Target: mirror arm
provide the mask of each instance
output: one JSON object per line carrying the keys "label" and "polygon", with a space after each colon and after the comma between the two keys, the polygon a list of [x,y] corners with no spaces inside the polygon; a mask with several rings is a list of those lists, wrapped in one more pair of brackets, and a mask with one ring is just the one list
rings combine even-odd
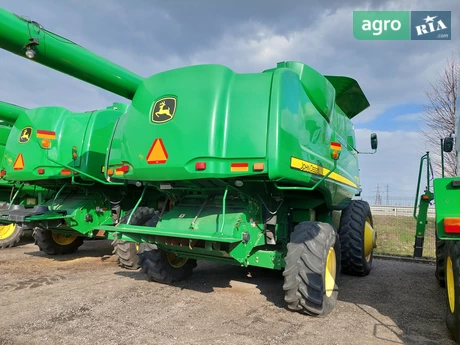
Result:
{"label": "mirror arm", "polygon": [[358,154],[375,154],[377,151],[377,149],[376,149],[371,152],[358,152],[357,150]]}

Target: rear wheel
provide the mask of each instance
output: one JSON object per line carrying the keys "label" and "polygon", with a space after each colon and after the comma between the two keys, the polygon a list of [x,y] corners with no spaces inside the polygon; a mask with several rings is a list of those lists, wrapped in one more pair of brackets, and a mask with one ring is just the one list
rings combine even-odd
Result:
{"label": "rear wheel", "polygon": [[447,241],[446,244],[447,252],[445,264],[446,301],[446,324],[450,332],[457,342],[460,341],[460,267],[460,241]]}
{"label": "rear wheel", "polygon": [[21,227],[16,224],[12,223],[10,224],[4,224],[0,225],[0,249],[8,248],[12,247],[17,243],[19,242],[22,235],[23,231],[22,227]]}
{"label": "rear wheel", "polygon": [[[139,259],[137,255],[139,247],[138,243],[133,242],[129,242],[117,239],[115,239],[112,243],[114,249],[112,253],[117,256],[117,262],[119,266],[127,269],[131,269],[135,270],[139,268]],[[137,225],[142,226],[147,225],[154,221],[155,213],[154,209],[146,207],[138,207],[132,216],[130,222],[131,225]],[[129,218],[130,211],[122,217],[120,221],[121,224],[126,224]]]}
{"label": "rear wheel", "polygon": [[283,288],[288,309],[306,313],[313,316],[324,316],[330,313],[335,306],[338,293],[337,278],[340,271],[340,243],[337,235],[332,226],[326,223],[314,222],[302,222],[297,225],[291,235],[289,244],[287,246],[287,254],[285,258],[286,266],[283,273],[284,279]]}
{"label": "rear wheel", "polygon": [[166,252],[153,244],[145,243],[141,243],[139,253],[139,262],[141,267],[141,271],[146,274],[149,279],[158,282],[168,284],[185,279],[191,275],[193,270],[197,265],[196,260],[194,259],[182,258],[171,252]]}
{"label": "rear wheel", "polygon": [[[141,243],[138,250],[139,262],[142,272],[146,274],[149,280],[168,284],[185,279],[192,274],[193,269],[197,266],[196,260],[181,257],[171,252],[166,252],[153,244],[145,243]],[[156,215],[145,225],[155,227],[159,218]],[[149,212],[153,213],[153,209],[149,209]]]}
{"label": "rear wheel", "polygon": [[341,245],[342,267],[342,272],[352,275],[364,276],[370,273],[372,268],[373,256],[373,250],[376,245],[376,233],[373,228],[373,220],[369,204],[361,200],[352,200],[348,207],[342,211],[340,222],[339,233]]}
{"label": "rear wheel", "polygon": [[63,234],[48,230],[36,227],[34,229],[33,236],[35,240],[35,244],[39,247],[40,251],[42,251],[49,255],[59,255],[68,254],[76,252],[83,243],[84,238],[80,236]]}
{"label": "rear wheel", "polygon": [[439,238],[436,231],[436,268],[435,275],[441,287],[445,287],[445,269],[446,249],[446,241],[439,239]]}

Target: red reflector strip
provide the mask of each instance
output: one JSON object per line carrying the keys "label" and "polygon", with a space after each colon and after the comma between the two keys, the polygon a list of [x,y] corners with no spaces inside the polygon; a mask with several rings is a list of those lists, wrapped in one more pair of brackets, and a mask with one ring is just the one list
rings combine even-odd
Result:
{"label": "red reflector strip", "polygon": [[127,172],[129,171],[129,166],[125,165],[122,165],[124,166],[115,169],[115,175],[122,175]]}
{"label": "red reflector strip", "polygon": [[343,148],[340,146],[343,146],[339,143],[335,142],[331,142],[330,145],[331,150],[335,150],[339,151]]}
{"label": "red reflector strip", "polygon": [[447,233],[460,233],[460,218],[444,218],[444,231]]}
{"label": "red reflector strip", "polygon": [[48,139],[56,139],[56,133],[53,131],[37,130],[36,133],[37,138]]}
{"label": "red reflector strip", "polygon": [[6,170],[1,170],[0,172],[0,176],[3,177],[6,175]]}
{"label": "red reflector strip", "polygon": [[69,175],[71,174],[71,170],[69,169],[62,169],[61,171],[61,175]]}
{"label": "red reflector strip", "polygon": [[43,175],[45,173],[45,169],[39,169],[37,170],[38,174]]}
{"label": "red reflector strip", "polygon": [[229,169],[233,172],[245,172],[249,170],[249,168],[248,163],[232,163],[231,165],[231,169]]}
{"label": "red reflector strip", "polygon": [[129,166],[125,165],[121,167],[116,169],[116,171],[124,172],[128,172],[129,170]]}

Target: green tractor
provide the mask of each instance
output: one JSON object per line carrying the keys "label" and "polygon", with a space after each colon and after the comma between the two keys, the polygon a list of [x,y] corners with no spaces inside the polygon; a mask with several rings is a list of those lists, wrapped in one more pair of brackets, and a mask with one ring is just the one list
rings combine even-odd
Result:
{"label": "green tractor", "polygon": [[[457,139],[451,136],[441,139],[441,177],[435,178],[431,167],[429,151],[422,157],[419,174],[419,179],[416,196],[418,196],[424,161],[426,162],[427,187],[419,200],[419,212],[416,216],[414,207],[414,216],[417,222],[414,250],[414,257],[421,257],[423,252],[423,245],[429,204],[434,200],[435,210],[436,242],[436,264],[435,275],[441,287],[446,287],[446,323],[449,330],[456,340],[460,343],[460,177],[458,173],[460,169],[460,141],[457,136],[460,131],[460,117],[458,111],[460,103],[457,104],[456,127]],[[444,153],[451,152],[455,150],[457,161],[457,176],[445,177],[444,166]],[[429,184],[433,178],[433,186]]]}
{"label": "green tractor", "polygon": [[[0,47],[132,100],[111,128],[112,132],[97,139],[106,150],[103,167],[97,180],[101,188],[126,187],[135,197],[133,207],[121,207],[128,211],[123,222],[112,218],[93,227],[124,244],[139,245],[138,253],[141,270],[154,282],[171,283],[187,278],[200,260],[216,261],[245,267],[254,266],[283,271],[285,300],[289,309],[312,315],[326,315],[335,307],[338,291],[337,279],[339,272],[363,276],[371,272],[376,236],[369,206],[365,201],[351,199],[361,193],[355,135],[352,119],[370,105],[358,83],[350,77],[325,76],[303,63],[283,62],[261,73],[239,74],[222,65],[198,65],[162,72],[143,79],[61,37],[57,40],[47,38],[57,36],[35,23],[0,9]],[[59,143],[59,151],[45,151],[48,161],[82,176],[82,167],[63,162],[70,152]],[[47,117],[48,129],[63,139],[67,128],[60,119]],[[377,148],[377,135],[371,134],[373,154]],[[338,214],[338,222],[333,221],[333,214]],[[62,231],[54,225],[52,231]],[[85,146],[77,151],[85,153]]]}
{"label": "green tractor", "polygon": [[[15,185],[0,178],[0,212],[10,209],[12,198],[25,208],[30,208],[35,206],[44,198],[46,198],[48,191],[40,187],[29,185]],[[0,250],[11,247],[18,243],[24,234],[30,234],[32,230],[25,226],[20,226],[13,222],[11,223],[0,223]],[[25,109],[11,104],[0,102],[0,118],[4,120],[0,125],[0,157],[3,157],[6,143],[11,131],[11,123],[9,122],[14,115],[25,110]],[[3,177],[4,171],[0,171],[0,177]]]}

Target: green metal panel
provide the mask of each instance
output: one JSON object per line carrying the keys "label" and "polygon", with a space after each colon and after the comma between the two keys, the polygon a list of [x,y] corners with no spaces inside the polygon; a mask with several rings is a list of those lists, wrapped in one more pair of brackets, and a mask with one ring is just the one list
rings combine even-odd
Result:
{"label": "green metal panel", "polygon": [[11,131],[11,127],[0,124],[0,157],[3,157],[6,143],[8,139],[9,135]]}
{"label": "green metal panel", "polygon": [[25,47],[29,44],[31,39],[37,39],[37,44],[31,47],[36,53],[33,60],[39,63],[77,78],[129,99],[132,98],[142,78],[134,73],[91,52],[69,40],[53,33],[33,22],[29,22],[3,9],[0,9],[0,47],[13,53],[25,58]]}
{"label": "green metal panel", "polygon": [[460,240],[460,234],[445,234],[443,223],[446,217],[460,218],[460,188],[452,185],[453,180],[459,181],[460,177],[454,177],[452,178],[437,178],[433,180],[434,189],[434,193],[436,220],[436,225],[437,233],[440,239],[453,239]]}
{"label": "green metal panel", "polygon": [[[126,113],[121,117],[116,129],[110,152],[110,165],[120,164],[124,161],[135,168],[124,175],[126,179],[146,181],[183,180],[206,178],[220,178],[252,174],[252,168],[246,173],[235,173],[230,171],[230,163],[263,161],[266,157],[267,126],[271,79],[271,74],[236,74],[226,67],[218,65],[205,65],[181,68],[157,74],[145,80],[138,90],[132,104]],[[155,102],[166,97],[177,97],[177,102],[174,117],[170,121],[163,123],[152,123],[152,112]],[[167,161],[163,164],[149,164],[146,158],[156,138],[161,138],[168,155]],[[207,170],[199,172],[195,171],[195,164],[199,160],[207,163]]]}
{"label": "green metal panel", "polygon": [[0,120],[4,121],[11,124],[15,122],[18,117],[25,112],[26,108],[19,107],[19,106],[4,102],[0,102]]}
{"label": "green metal panel", "polygon": [[[140,86],[129,110],[120,119],[115,131],[110,151],[109,166],[128,164],[131,170],[122,177],[129,180],[152,181],[187,180],[205,178],[223,178],[254,174],[251,167],[254,162],[267,160],[269,178],[302,186],[311,186],[323,176],[322,172],[333,167],[329,144],[332,140],[340,143],[344,146],[337,170],[320,189],[329,203],[338,208],[346,206],[346,201],[358,192],[359,174],[356,152],[347,142],[354,142],[353,127],[346,115],[334,104],[335,92],[331,83],[323,76],[304,64],[287,62],[276,69],[258,74],[236,74],[224,66],[206,65],[187,67],[160,73],[149,78]],[[175,112],[170,120],[164,123],[155,123],[154,107],[157,101],[167,97],[176,99]],[[155,139],[161,139],[168,156],[164,164],[149,164],[148,157]],[[316,166],[320,174],[311,174],[291,167],[291,157],[306,161]],[[248,172],[231,173],[231,163],[249,163]],[[195,171],[195,162],[206,161],[207,167],[205,171]]]}
{"label": "green metal panel", "polygon": [[[343,145],[342,153],[338,161],[338,169],[333,179],[328,179],[320,189],[328,202],[336,207],[343,207],[345,201],[358,192],[359,175],[358,162],[356,153],[348,147],[346,142],[348,120],[336,105],[331,110],[331,125],[329,125],[327,119],[319,113],[304,90],[297,74],[287,67],[275,71],[274,75],[270,111],[269,136],[269,177],[272,181],[281,179],[285,182],[303,185],[310,185],[317,181],[324,173],[323,168],[332,169],[333,165],[329,145],[330,141],[339,142]],[[307,168],[302,171],[291,167],[292,157],[312,165],[311,169]]]}
{"label": "green metal panel", "polygon": [[[101,168],[104,164],[111,134],[115,123],[119,117],[126,109],[126,105],[117,103],[103,110],[81,113],[74,113],[64,108],[58,107],[41,107],[28,110],[18,118],[11,130],[3,156],[2,169],[6,170],[5,179],[13,181],[33,181],[53,179],[69,179],[68,175],[60,174],[63,168],[62,164],[77,168],[82,171],[98,178],[104,178]],[[48,149],[44,149],[41,144],[43,139],[39,131],[55,132],[55,135],[48,139],[51,145]],[[14,169],[14,165],[20,153],[22,154],[24,165],[22,170]],[[29,140],[23,142],[19,141],[25,128],[30,128]],[[40,174],[38,169],[44,169],[44,173]],[[84,176],[80,176],[84,180],[89,180]]]}

